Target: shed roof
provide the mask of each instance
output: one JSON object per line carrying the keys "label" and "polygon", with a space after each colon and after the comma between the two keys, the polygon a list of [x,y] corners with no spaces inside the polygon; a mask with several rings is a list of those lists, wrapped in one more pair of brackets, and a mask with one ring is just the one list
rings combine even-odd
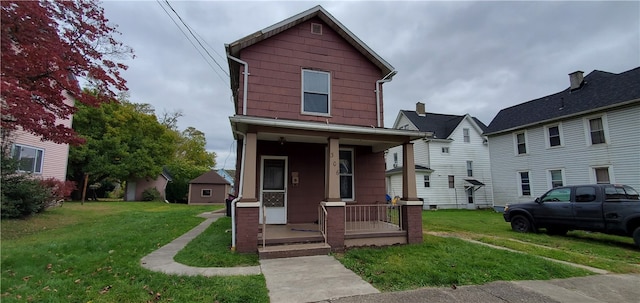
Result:
{"label": "shed roof", "polygon": [[199,176],[189,182],[191,184],[230,184],[228,181],[221,176],[215,171],[211,170]]}
{"label": "shed roof", "polygon": [[560,92],[503,109],[499,112],[489,125],[485,134],[491,135],[514,130],[542,123],[546,123],[574,116],[581,115],[631,103],[640,102],[640,67],[617,74],[596,70],[585,76],[581,87],[573,90],[568,88]]}

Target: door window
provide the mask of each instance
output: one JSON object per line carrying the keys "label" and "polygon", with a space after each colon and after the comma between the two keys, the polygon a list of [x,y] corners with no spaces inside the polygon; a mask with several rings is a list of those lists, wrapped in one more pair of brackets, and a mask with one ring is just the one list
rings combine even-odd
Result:
{"label": "door window", "polygon": [[570,202],[570,198],[571,192],[570,188],[557,188],[559,189],[554,189],[548,192],[542,197],[541,201],[544,202]]}

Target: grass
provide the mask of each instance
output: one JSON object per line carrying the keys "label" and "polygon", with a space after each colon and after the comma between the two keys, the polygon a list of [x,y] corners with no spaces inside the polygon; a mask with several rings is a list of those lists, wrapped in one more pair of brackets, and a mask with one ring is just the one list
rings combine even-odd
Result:
{"label": "grass", "polygon": [[63,207],[54,209],[25,220],[1,220],[2,233],[0,301],[5,302],[224,302],[268,302],[268,293],[263,275],[227,277],[191,277],[161,274],[140,267],[140,259],[144,256],[188,231],[204,220],[195,215],[214,209],[209,206],[194,206],[148,202],[89,202],[82,205],[75,203],[65,203]]}
{"label": "grass", "polygon": [[174,257],[174,261],[187,265],[201,267],[221,267],[250,266],[259,265],[258,254],[243,254],[230,252],[231,234],[231,218],[227,217],[222,217],[212,224],[202,233],[186,245],[187,246]]}
{"label": "grass", "polygon": [[565,236],[550,236],[545,233],[518,233],[511,230],[509,223],[505,222],[501,214],[493,211],[451,210],[423,211],[423,231],[452,233],[458,236],[509,248],[528,253],[598,268],[617,273],[640,273],[640,254],[634,245],[633,238],[580,231],[571,231]]}
{"label": "grass", "polygon": [[418,244],[398,246],[383,248],[360,248],[348,250],[345,254],[336,256],[344,265],[358,274],[381,291],[394,291],[412,289],[430,286],[444,286],[481,284],[501,280],[541,280],[589,275],[591,273],[584,270],[544,260],[539,258],[469,243],[459,239],[447,238],[425,235],[424,243]]}

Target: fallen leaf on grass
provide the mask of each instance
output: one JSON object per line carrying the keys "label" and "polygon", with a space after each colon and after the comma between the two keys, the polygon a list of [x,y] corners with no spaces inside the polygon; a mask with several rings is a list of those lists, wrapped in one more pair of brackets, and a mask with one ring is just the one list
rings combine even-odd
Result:
{"label": "fallen leaf on grass", "polygon": [[47,264],[46,268],[47,270],[51,270],[52,268],[52,264],[50,263],[48,264]]}
{"label": "fallen leaf on grass", "polygon": [[108,292],[112,287],[111,285],[108,285],[104,287],[100,292],[100,294],[104,294]]}
{"label": "fallen leaf on grass", "polygon": [[22,278],[23,281],[28,282],[32,276],[30,275],[31,276],[26,276]]}
{"label": "fallen leaf on grass", "polygon": [[79,279],[77,279],[73,282],[76,284],[80,283],[82,281]]}

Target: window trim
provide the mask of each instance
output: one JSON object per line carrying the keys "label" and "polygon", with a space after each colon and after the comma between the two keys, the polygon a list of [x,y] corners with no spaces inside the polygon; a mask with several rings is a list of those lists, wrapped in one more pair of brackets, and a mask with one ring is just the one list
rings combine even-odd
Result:
{"label": "window trim", "polygon": [[453,189],[455,188],[455,176],[453,175],[448,175],[448,188]]}
{"label": "window trim", "polygon": [[469,177],[473,177],[473,161],[469,160],[466,161],[466,166],[467,176]]}
{"label": "window trim", "polygon": [[550,169],[547,169],[547,184],[549,189],[551,189],[556,188],[553,186],[552,171],[560,171],[561,176],[561,180],[562,184],[558,186],[555,187],[559,187],[564,186],[566,185],[566,181],[565,172],[564,168],[554,168]]}
{"label": "window trim", "polygon": [[423,174],[423,184],[425,188],[429,188],[431,187],[430,184],[430,176],[429,174],[425,174],[424,176]]}
{"label": "window trim", "polygon": [[[39,175],[43,174],[44,168],[45,149],[32,146],[18,143],[14,143],[11,152],[11,157],[19,162],[21,158],[16,160],[15,156],[16,148],[27,148],[32,149],[36,151],[36,157],[33,163],[32,171],[21,170],[20,164],[18,163],[17,171],[23,173],[29,173]],[[38,162],[38,152],[40,152],[40,158]],[[35,171],[38,165],[40,169],[39,171]]]}
{"label": "window trim", "polygon": [[[301,86],[300,84],[301,90],[301,114],[308,115],[328,117],[332,116],[331,115],[331,73],[326,71],[317,70],[306,68],[301,69]],[[327,113],[305,111],[305,92],[320,94],[325,94],[324,92],[306,91],[304,86],[305,72],[323,74],[327,75],[327,94],[326,92],[327,98]]]}
{"label": "window trim", "polygon": [[[562,125],[561,123],[555,123],[557,124],[553,124],[545,125],[544,128],[545,140],[546,148],[549,149],[564,147],[564,141]],[[560,141],[560,144],[555,146],[551,146],[551,137],[549,133],[550,129],[554,127],[558,127],[558,137]]]}
{"label": "window trim", "polygon": [[[355,197],[355,165],[355,149],[353,148],[339,148],[339,153],[342,151],[349,151],[351,154],[351,174],[347,174],[339,173],[339,178],[343,176],[351,176],[351,190],[352,188],[351,198],[344,198],[340,197],[342,201],[348,202],[352,202],[356,200]],[[340,156],[339,154],[338,160],[340,160]]]}
{"label": "window trim", "polygon": [[441,153],[447,155],[451,154],[450,153],[450,148],[445,146],[441,147]]}
{"label": "window trim", "polygon": [[[213,195],[213,190],[208,188],[204,188],[202,189],[201,190],[201,197],[212,197]],[[209,191],[209,195],[205,195],[204,191]]]}
{"label": "window trim", "polygon": [[[586,146],[607,146],[610,142],[610,138],[609,134],[607,117],[606,113],[602,113],[604,114],[594,115],[588,116],[583,118],[583,127],[584,127]],[[591,129],[590,120],[597,119],[600,118],[602,123],[602,129],[604,137],[604,143],[595,143],[597,144],[592,143],[592,139],[591,134],[592,133]]]}
{"label": "window trim", "polygon": [[[531,183],[531,171],[519,171],[517,172],[518,188],[518,193],[520,197],[530,197],[533,195]],[[521,181],[523,181],[522,174],[523,173],[527,173],[528,179],[528,183],[526,183],[529,186],[529,194],[527,195],[524,194],[523,185],[526,184]]]}
{"label": "window trim", "polygon": [[[525,130],[516,132],[513,133],[514,151],[516,156],[519,156],[528,155],[528,139],[527,132],[528,131]],[[523,141],[524,147],[524,153],[519,153],[518,145],[519,147],[518,136],[520,134],[522,134],[524,138],[524,143]]]}
{"label": "window trim", "polygon": [[470,129],[468,128],[463,128],[463,142],[466,143],[470,143]]}

